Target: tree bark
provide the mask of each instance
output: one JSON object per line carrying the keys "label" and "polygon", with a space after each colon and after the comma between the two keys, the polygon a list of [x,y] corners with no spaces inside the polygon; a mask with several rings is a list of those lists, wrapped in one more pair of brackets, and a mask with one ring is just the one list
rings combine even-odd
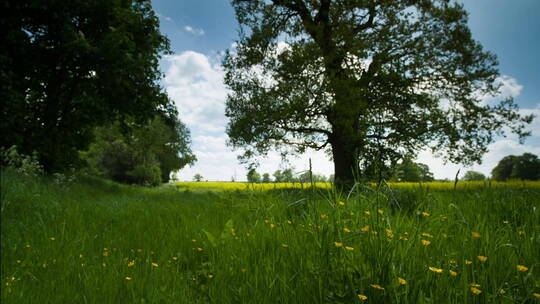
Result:
{"label": "tree bark", "polygon": [[332,151],[334,164],[334,186],[341,191],[349,191],[355,182],[355,176],[358,172],[358,146],[349,138],[340,132],[337,132],[332,134],[330,141],[332,147]]}

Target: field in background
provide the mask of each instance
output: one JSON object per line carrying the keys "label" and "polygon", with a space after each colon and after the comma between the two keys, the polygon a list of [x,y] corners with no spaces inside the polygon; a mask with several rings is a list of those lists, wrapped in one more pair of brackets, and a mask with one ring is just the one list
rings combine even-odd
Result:
{"label": "field in background", "polygon": [[25,177],[9,172],[1,172],[1,303],[488,303],[537,303],[540,299],[540,190],[536,187],[482,187],[460,191],[441,191],[434,187],[385,187],[380,191],[365,186],[348,198],[329,189],[309,191],[298,189],[259,191],[179,191],[171,185],[153,189],[121,185],[97,179],[81,178],[71,183]]}
{"label": "field in background", "polygon": [[[288,188],[305,189],[311,187],[311,183],[258,183],[236,182],[175,182],[174,184],[178,190],[205,191],[223,191],[246,190],[270,190]],[[456,189],[461,190],[470,190],[496,188],[529,189],[540,189],[540,181],[526,181],[515,180],[506,182],[490,181],[459,181],[456,185]],[[435,181],[433,182],[425,182],[421,183],[415,182],[393,182],[383,185],[393,188],[422,188],[434,190],[454,190],[454,182],[441,182]],[[328,183],[319,182],[314,184],[317,188],[326,189],[331,188],[332,184]],[[374,183],[370,185],[376,186]]]}

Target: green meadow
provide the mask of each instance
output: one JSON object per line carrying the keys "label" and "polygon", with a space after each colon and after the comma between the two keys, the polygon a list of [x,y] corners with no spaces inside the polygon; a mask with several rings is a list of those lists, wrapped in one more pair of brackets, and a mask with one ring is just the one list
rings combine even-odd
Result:
{"label": "green meadow", "polygon": [[506,186],[439,190],[425,187],[371,187],[359,185],[349,193],[337,193],[330,188],[229,190],[221,191],[194,191],[170,185],[153,188],[122,185],[100,179],[80,177],[72,181],[59,182],[49,177],[31,178],[3,170],[1,182],[1,303],[435,303],[539,303],[540,296],[540,189]]}

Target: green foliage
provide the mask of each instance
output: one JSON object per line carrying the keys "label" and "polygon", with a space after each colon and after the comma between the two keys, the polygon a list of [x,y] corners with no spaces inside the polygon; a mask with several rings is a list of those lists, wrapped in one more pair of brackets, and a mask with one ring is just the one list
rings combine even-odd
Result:
{"label": "green foliage", "polygon": [[486,179],[485,175],[479,172],[475,171],[467,171],[463,177],[462,180],[467,181],[481,181]]}
{"label": "green foliage", "polygon": [[250,183],[257,183],[261,182],[261,177],[259,173],[253,168],[249,170],[247,174],[247,181]]}
{"label": "green foliage", "polygon": [[3,16],[1,22],[0,73],[2,109],[0,119],[1,146],[6,148],[16,144],[22,154],[30,155],[34,151],[38,152],[40,162],[48,172],[56,172],[78,164],[78,151],[86,149],[92,140],[94,128],[130,117],[141,123],[161,112],[172,109],[171,103],[159,84],[160,77],[159,60],[162,54],[169,51],[169,40],[159,32],[159,20],[147,0],[112,1],[106,0],[87,1],[83,0],[4,1],[0,6]]}
{"label": "green foliage", "polygon": [[262,178],[262,182],[265,183],[270,183],[271,181],[270,174],[268,173],[264,173]]}
{"label": "green foliage", "polygon": [[413,162],[410,157],[407,157],[402,160],[402,162],[395,167],[395,177],[397,181],[410,182],[426,182],[434,180],[433,174],[429,171],[429,167],[425,164]]}
{"label": "green foliage", "polygon": [[467,24],[467,13],[458,1],[435,0],[417,1],[354,1],[258,0],[250,1],[234,0],[233,5],[241,27],[240,38],[224,59],[225,82],[231,90],[226,102],[226,114],[230,119],[227,130],[232,146],[245,150],[244,161],[273,149],[285,153],[301,153],[309,148],[328,151],[334,161],[336,183],[351,182],[359,171],[358,164],[371,169],[377,164],[391,164],[409,154],[414,156],[421,148],[429,147],[438,152],[447,160],[469,164],[480,160],[494,134],[506,126],[522,138],[529,134],[523,129],[533,116],[520,116],[513,100],[506,100],[497,105],[483,105],[479,97],[497,93],[497,61],[495,55],[483,50],[481,45],[473,39]]}
{"label": "green foliage", "polygon": [[24,175],[35,176],[39,175],[43,173],[43,168],[39,162],[38,156],[36,152],[29,155],[20,154],[17,150],[17,146],[11,146],[10,148],[6,149],[2,147],[0,149],[0,161],[2,168],[9,168],[18,172]]}
{"label": "green foliage", "polygon": [[165,119],[158,116],[145,125],[134,125],[128,130],[123,130],[119,123],[109,126],[100,127],[96,129],[96,139],[90,146],[89,150],[82,153],[82,158],[87,161],[89,173],[104,176],[119,182],[158,185],[162,182],[168,182],[171,171],[176,171],[197,160],[190,150],[190,138],[189,131],[177,118],[173,118],[174,125],[167,124]]}
{"label": "green foliage", "polygon": [[194,175],[193,180],[193,181],[197,182],[201,182],[203,180],[203,176],[200,174],[198,173]]}
{"label": "green foliage", "polygon": [[509,155],[500,160],[496,167],[492,171],[492,177],[494,180],[503,181],[509,179],[536,180],[540,180],[540,159],[536,155],[529,153],[525,153],[520,156]]}

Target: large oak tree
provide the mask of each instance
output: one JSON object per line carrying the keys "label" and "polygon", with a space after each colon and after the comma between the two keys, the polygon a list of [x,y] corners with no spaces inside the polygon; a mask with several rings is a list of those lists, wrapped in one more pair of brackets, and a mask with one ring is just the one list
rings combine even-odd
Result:
{"label": "large oak tree", "polygon": [[169,112],[173,115],[175,110],[160,86],[159,57],[169,51],[169,41],[159,32],[159,21],[148,0],[7,0],[0,4],[2,17],[0,23],[2,43],[0,47],[1,119],[2,147],[18,146],[19,151],[28,154],[37,151],[45,168],[49,171],[61,170],[77,161],[78,150],[85,149],[92,139],[92,133],[95,127],[128,117],[143,122],[160,113]]}
{"label": "large oak tree", "polygon": [[520,116],[512,100],[505,100],[497,104],[482,103],[482,97],[497,93],[497,61],[495,55],[483,50],[481,45],[472,38],[467,23],[467,14],[459,2],[442,0],[233,0],[233,4],[240,27],[240,38],[224,59],[225,81],[231,90],[226,103],[226,114],[230,119],[227,130],[232,146],[244,148],[246,160],[274,149],[284,152],[300,153],[308,149],[326,149],[334,161],[336,182],[348,185],[363,168],[372,168],[374,163],[388,163],[407,155],[415,155],[419,149],[429,147],[449,161],[467,163],[478,162],[495,134],[501,134],[503,125],[522,137],[527,135],[523,126],[533,118]]}

